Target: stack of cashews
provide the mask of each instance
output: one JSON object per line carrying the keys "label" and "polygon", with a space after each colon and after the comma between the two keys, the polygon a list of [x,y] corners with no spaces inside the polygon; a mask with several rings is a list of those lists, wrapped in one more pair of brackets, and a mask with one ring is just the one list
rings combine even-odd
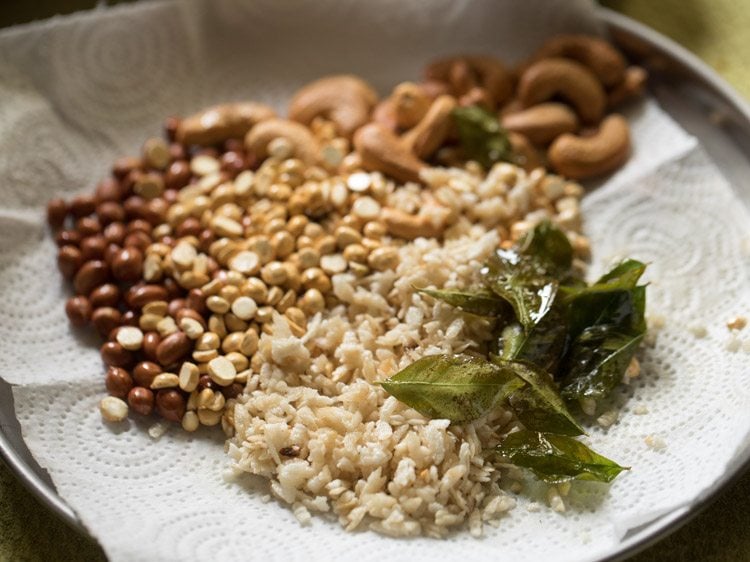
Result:
{"label": "stack of cashews", "polygon": [[411,144],[414,129],[433,136],[435,143],[428,143],[429,148],[455,138],[450,125],[445,127],[434,119],[447,111],[452,96],[453,106],[479,105],[491,112],[499,112],[500,122],[507,131],[518,164],[529,170],[546,164],[557,172],[572,179],[586,179],[611,172],[623,164],[630,154],[630,136],[627,121],[619,114],[607,114],[609,110],[641,94],[647,79],[645,69],[628,65],[623,55],[604,39],[582,35],[562,35],[549,40],[524,64],[512,73],[500,61],[490,56],[465,55],[440,59],[427,66],[422,84],[402,83],[394,89],[391,96],[376,106],[372,120],[380,126],[368,126],[354,142],[366,164],[404,180],[413,180],[435,151],[416,151]]}
{"label": "stack of cashews", "polygon": [[520,69],[515,101],[501,111],[503,126],[513,132],[525,135],[535,146],[547,148],[548,163],[558,173],[574,179],[584,179],[608,173],[621,166],[628,158],[630,151],[630,136],[628,123],[619,113],[607,115],[607,111],[642,93],[647,79],[646,70],[635,66],[628,67],[625,58],[611,44],[600,38],[582,35],[565,35],[552,38]]}
{"label": "stack of cashews", "polygon": [[571,179],[584,179],[608,173],[622,165],[630,154],[629,126],[622,116],[607,111],[642,92],[647,78],[644,69],[627,65],[626,58],[604,39],[582,35],[563,35],[550,39],[531,58],[514,71],[492,56],[464,55],[440,59],[427,66],[422,83],[403,82],[380,102],[374,89],[362,79],[352,75],[329,76],[305,85],[291,100],[286,119],[280,117],[268,106],[250,102],[215,106],[182,121],[176,137],[186,144],[213,145],[229,138],[244,137],[245,147],[262,160],[268,153],[269,144],[276,138],[285,138],[295,156],[310,166],[321,162],[321,147],[309,128],[317,118],[331,122],[339,136],[351,142],[363,169],[382,172],[401,182],[420,182],[420,172],[444,150],[457,142],[451,114],[456,106],[479,105],[496,114],[507,132],[518,164],[528,169],[546,165]]}

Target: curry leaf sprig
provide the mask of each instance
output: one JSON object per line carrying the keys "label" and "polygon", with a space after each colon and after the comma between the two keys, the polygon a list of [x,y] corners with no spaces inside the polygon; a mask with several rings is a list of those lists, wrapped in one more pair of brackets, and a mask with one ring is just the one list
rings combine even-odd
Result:
{"label": "curry leaf sprig", "polygon": [[573,251],[565,234],[548,222],[541,223],[511,250],[499,249],[481,270],[484,286],[475,290],[418,290],[469,313],[496,318],[496,336],[487,357],[465,355],[423,357],[381,384],[387,392],[428,417],[464,422],[479,418],[501,404],[512,408],[525,430],[510,434],[494,452],[516,465],[530,469],[544,481],[557,482],[573,478],[608,482],[626,469],[594,452],[573,438],[585,432],[566,406],[566,401],[606,398],[619,383],[645,333],[645,286],[637,284],[646,267],[636,260],[623,261],[589,287],[573,269]]}

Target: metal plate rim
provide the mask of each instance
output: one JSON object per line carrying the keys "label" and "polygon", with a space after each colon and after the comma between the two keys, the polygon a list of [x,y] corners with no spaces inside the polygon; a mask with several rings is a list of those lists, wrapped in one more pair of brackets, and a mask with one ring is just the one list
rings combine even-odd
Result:
{"label": "metal plate rim", "polygon": [[[0,458],[28,490],[42,503],[66,523],[75,529],[89,536],[88,532],[70,506],[63,500],[54,487],[46,483],[35,469],[24,461],[7,438],[4,427],[0,426]],[[12,386],[1,380],[0,384],[7,387],[12,396]],[[39,470],[45,471],[40,465]]]}
{"label": "metal plate rim", "polygon": [[[695,55],[660,33],[628,17],[605,8],[598,8],[597,12],[601,21],[610,29],[621,30],[646,41],[657,50],[667,54],[689,68],[750,124],[750,105],[722,78],[712,69]],[[728,487],[750,468],[750,446],[739,455],[740,461],[730,468],[707,490],[687,507],[666,515],[660,521],[650,524],[642,534],[636,534],[630,543],[627,538],[622,544],[623,548],[618,552],[600,559],[602,562],[620,560],[633,555],[667,536],[695,517],[715,500],[718,493]],[[0,457],[19,480],[38,500],[74,529],[90,537],[89,533],[70,506],[59,496],[53,486],[45,482],[37,470],[25,462],[7,438],[4,427],[0,426]],[[0,385],[8,387],[10,393],[11,386],[0,379]]]}
{"label": "metal plate rim", "polygon": [[[619,552],[602,558],[599,562],[612,562],[624,559],[644,550],[679,529],[700,514],[716,500],[719,494],[734,483],[746,472],[750,469],[750,446],[745,446],[744,450],[738,451],[735,457],[722,475],[698,497],[693,499],[689,504],[664,515],[658,520],[647,525],[643,531],[620,543],[623,547]],[[607,8],[598,8],[601,20],[611,29],[624,31],[644,40],[658,51],[666,53],[693,71],[700,80],[711,86],[715,93],[730,106],[744,119],[746,125],[750,125],[750,105],[714,70],[692,53],[666,36],[643,24]]]}

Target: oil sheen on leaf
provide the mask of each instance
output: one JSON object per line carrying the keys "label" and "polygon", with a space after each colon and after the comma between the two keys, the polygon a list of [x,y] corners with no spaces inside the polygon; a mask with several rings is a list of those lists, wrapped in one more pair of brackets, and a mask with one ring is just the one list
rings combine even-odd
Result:
{"label": "oil sheen on leaf", "polygon": [[525,382],[518,378],[512,369],[499,366],[481,358],[465,355],[437,355],[421,358],[395,375],[380,384],[392,396],[430,418],[448,419],[455,422],[472,420],[484,415],[498,403],[523,386]]}
{"label": "oil sheen on leaf", "polygon": [[543,270],[547,275],[556,277],[559,281],[564,282],[570,275],[573,257],[573,249],[566,235],[560,230],[547,221],[543,221],[525,235],[520,242],[518,252],[523,255],[538,262]]}
{"label": "oil sheen on leaf", "polygon": [[532,327],[543,318],[551,306],[557,293],[558,285],[557,281],[547,276],[532,260],[524,258],[512,250],[498,250],[481,271],[487,285],[493,292],[511,305],[519,322],[527,329]]}
{"label": "oil sheen on leaf", "polygon": [[507,346],[502,357],[507,360],[515,360],[533,364],[540,369],[554,375],[558,369],[560,361],[566,349],[568,337],[567,319],[561,306],[553,306],[541,321],[528,330],[520,330],[513,333],[509,332],[508,336],[513,335],[513,340],[506,338]]}
{"label": "oil sheen on leaf", "polygon": [[586,433],[568,410],[549,374],[531,365],[515,361],[494,360],[496,365],[512,371],[527,383],[525,387],[514,394],[511,399],[511,405],[519,419],[527,429],[550,432],[573,436]]}
{"label": "oil sheen on leaf", "polygon": [[571,400],[585,398],[601,399],[607,397],[620,382],[646,331],[645,314],[645,286],[637,286],[631,289],[586,292],[575,297],[570,304],[570,336],[572,340],[565,362],[561,391],[564,397]]}
{"label": "oil sheen on leaf", "polygon": [[604,482],[610,482],[621,472],[628,469],[596,453],[579,441],[566,436],[524,430],[508,435],[501,445],[496,449],[497,453],[508,458],[512,464],[529,469],[540,479],[549,483],[559,483],[574,479]]}
{"label": "oil sheen on leaf", "polygon": [[644,335],[631,335],[618,333],[614,327],[596,326],[585,330],[573,344],[568,362],[568,371],[562,383],[561,393],[566,399],[575,400],[583,398],[602,399],[607,397],[620,382]]}
{"label": "oil sheen on leaf", "polygon": [[468,291],[470,290],[446,290],[424,289],[417,289],[420,293],[428,295],[467,312],[478,315],[487,316],[507,316],[509,312],[509,307],[508,303],[491,292],[484,290]]}
{"label": "oil sheen on leaf", "polygon": [[573,251],[566,235],[548,222],[542,222],[524,236],[517,247],[509,250],[499,249],[489,260],[481,272],[488,288],[511,305],[519,321],[527,331],[542,320],[549,311],[555,301],[560,283],[573,280],[571,272]]}

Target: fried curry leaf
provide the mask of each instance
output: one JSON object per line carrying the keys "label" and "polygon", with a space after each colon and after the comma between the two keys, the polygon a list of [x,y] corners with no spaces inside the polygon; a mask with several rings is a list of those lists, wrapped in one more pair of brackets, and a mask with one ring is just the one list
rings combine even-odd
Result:
{"label": "fried curry leaf", "polygon": [[466,355],[436,355],[422,358],[413,363],[395,375],[380,384],[389,394],[428,417],[446,419],[456,422],[472,420],[486,414],[500,401],[505,399],[524,385],[524,381],[517,377],[513,369],[496,365],[484,359]]}
{"label": "fried curry leaf", "polygon": [[557,281],[547,275],[533,260],[525,259],[514,251],[498,250],[482,270],[482,274],[488,287],[497,295],[507,301],[512,307],[518,320],[525,329],[529,329],[541,320],[549,310],[555,298],[559,285]]}
{"label": "fried curry leaf", "polygon": [[548,275],[555,277],[563,283],[570,274],[573,258],[573,249],[567,237],[563,232],[548,221],[543,221],[525,235],[520,242],[518,252],[542,264],[544,272]]}
{"label": "fried curry leaf", "polygon": [[381,384],[393,396],[429,417],[461,422],[483,416],[503,400],[512,407],[525,429],[509,436],[497,450],[516,465],[529,468],[546,482],[560,482],[574,478],[609,482],[625,469],[571,438],[585,432],[567,409],[565,400],[606,397],[621,380],[646,331],[645,319],[646,287],[636,285],[647,266],[635,260],[624,260],[590,286],[573,273],[573,251],[565,233],[545,221],[526,235],[513,249],[499,248],[481,270],[486,290],[439,290],[423,289],[419,291],[470,313],[498,317],[496,339],[490,345],[490,361],[467,355],[425,357]]}
{"label": "fried curry leaf", "polygon": [[637,335],[644,333],[646,329],[645,314],[645,286],[638,286],[631,289],[597,290],[584,290],[570,300],[568,314],[571,338],[575,338],[587,328],[599,325],[609,325],[616,326],[620,332]]}
{"label": "fried curry leaf", "polygon": [[544,371],[552,374],[556,373],[566,348],[568,337],[567,319],[563,309],[558,306],[553,306],[540,322],[526,331],[508,332],[506,339],[504,339],[503,358],[507,360],[517,360],[533,364]]}
{"label": "fried curry leaf", "polygon": [[462,148],[467,157],[478,162],[488,170],[497,161],[512,161],[512,149],[507,133],[501,126],[495,115],[478,106],[456,107],[452,114]]}
{"label": "fried curry leaf", "polygon": [[542,222],[526,235],[521,241],[518,247],[510,250],[499,249],[489,260],[481,272],[486,285],[496,294],[510,303],[518,320],[527,332],[543,319],[554,303],[561,281],[566,281],[571,278],[571,271],[573,250],[565,234],[548,222]]}
{"label": "fried curry leaf", "polygon": [[418,292],[428,295],[467,312],[478,315],[487,316],[505,316],[509,315],[509,306],[507,302],[490,291],[482,290],[475,291],[461,290],[446,290],[424,289],[417,289]]}
{"label": "fried curry leaf", "polygon": [[646,265],[641,262],[636,260],[629,259],[623,261],[609,271],[597,280],[592,289],[597,287],[618,288],[631,288],[635,287],[638,281],[646,269]]}
{"label": "fried curry leaf", "polygon": [[497,341],[495,350],[502,360],[513,360],[519,353],[523,346],[526,336],[523,327],[518,323],[514,323],[504,327],[501,332],[500,336]]}
{"label": "fried curry leaf", "polygon": [[579,441],[566,436],[524,430],[509,434],[501,445],[494,449],[497,453],[507,458],[512,464],[529,469],[540,479],[549,483],[559,483],[574,479],[604,482],[610,482],[624,470],[628,469],[596,453]]}
{"label": "fried curry leaf", "polygon": [[585,398],[601,399],[607,396],[620,382],[646,331],[645,312],[645,286],[637,286],[631,289],[620,289],[597,292],[585,292],[577,296],[571,301],[569,315],[572,342],[565,361],[560,393],[569,400]]}
{"label": "fried curry leaf", "polygon": [[555,385],[550,376],[545,372],[532,365],[514,361],[506,361],[495,358],[494,363],[499,366],[512,371],[528,384],[514,393],[510,401],[511,405],[519,419],[527,429],[539,431],[547,431],[567,435],[578,435],[586,433],[568,410]]}
{"label": "fried curry leaf", "polygon": [[638,281],[646,269],[646,265],[636,260],[625,260],[616,266],[597,280],[592,286],[566,286],[561,288],[561,293],[568,302],[574,298],[595,293],[609,292],[618,289],[623,290],[635,288]]}
{"label": "fried curry leaf", "polygon": [[594,326],[584,330],[572,346],[567,364],[567,372],[561,384],[561,393],[564,398],[571,400],[585,398],[601,399],[606,397],[622,380],[624,374],[644,336],[617,333],[612,326]]}

